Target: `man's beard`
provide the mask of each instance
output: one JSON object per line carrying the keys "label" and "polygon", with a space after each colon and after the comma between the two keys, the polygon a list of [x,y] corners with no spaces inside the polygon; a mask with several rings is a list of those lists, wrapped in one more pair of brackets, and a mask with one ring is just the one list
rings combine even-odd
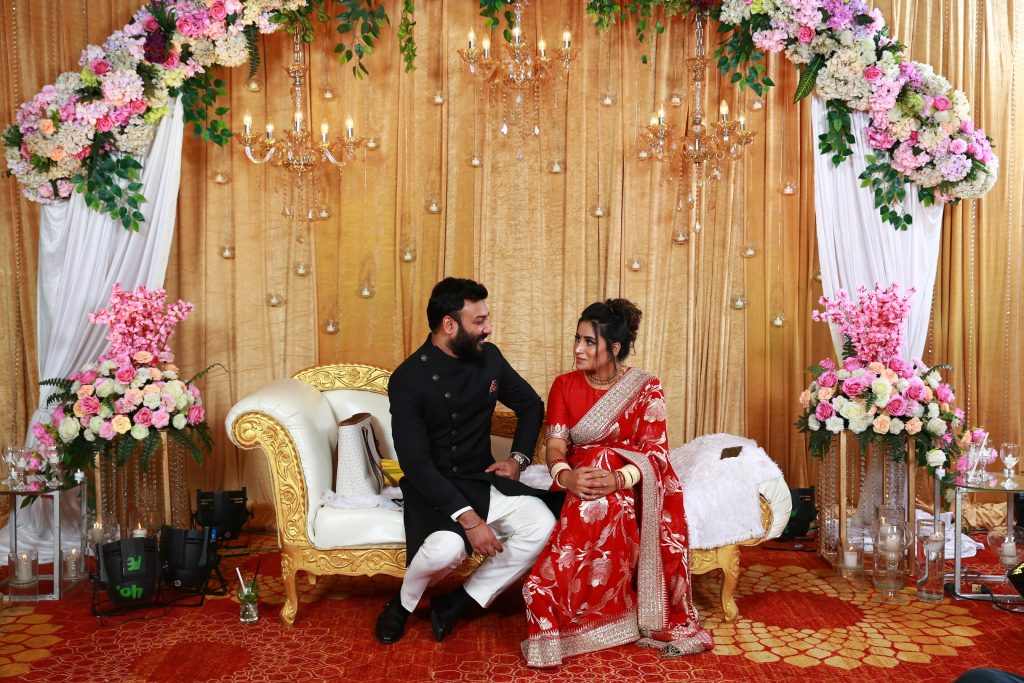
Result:
{"label": "man's beard", "polygon": [[482,364],[485,356],[482,347],[477,345],[487,337],[486,333],[478,336],[474,336],[468,333],[459,322],[459,329],[456,335],[450,344],[450,350],[461,360],[475,363]]}

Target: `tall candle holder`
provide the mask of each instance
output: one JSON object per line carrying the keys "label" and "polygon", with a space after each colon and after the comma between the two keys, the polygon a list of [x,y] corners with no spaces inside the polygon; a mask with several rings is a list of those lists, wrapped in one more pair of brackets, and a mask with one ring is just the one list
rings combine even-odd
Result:
{"label": "tall candle holder", "polygon": [[39,583],[38,551],[34,549],[23,549],[8,553],[8,575],[9,579],[8,588],[10,602],[37,601],[39,593],[38,587]]}

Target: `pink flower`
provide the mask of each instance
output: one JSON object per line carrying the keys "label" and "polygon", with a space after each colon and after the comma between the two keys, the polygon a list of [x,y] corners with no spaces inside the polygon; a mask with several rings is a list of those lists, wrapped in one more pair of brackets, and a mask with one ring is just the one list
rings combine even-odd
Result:
{"label": "pink flower", "polygon": [[90,65],[90,69],[97,77],[106,73],[111,69],[109,63],[103,59],[95,59]]}
{"label": "pink flower", "polygon": [[217,21],[224,21],[227,15],[226,9],[223,3],[218,0],[209,9],[209,14],[211,18]]}
{"label": "pink flower", "polygon": [[863,367],[863,363],[858,357],[853,356],[848,358],[844,359],[843,364],[844,369],[850,372],[852,372]]}
{"label": "pink flower", "polygon": [[968,150],[968,145],[963,139],[958,138],[951,140],[949,147],[950,152],[957,154],[962,154]]}
{"label": "pink flower", "polygon": [[799,28],[797,32],[798,41],[804,44],[808,44],[812,42],[815,36],[815,29],[805,25]]}
{"label": "pink flower", "polygon": [[842,389],[843,393],[847,396],[851,398],[855,397],[862,393],[868,386],[868,382],[865,378],[859,377],[851,377],[843,381]]}
{"label": "pink flower", "polygon": [[913,401],[922,402],[926,400],[928,394],[927,389],[923,382],[917,378],[913,378],[904,393],[905,397]]}
{"label": "pink flower", "polygon": [[114,404],[114,409],[117,414],[125,415],[131,412],[137,405],[127,398],[122,397],[122,398],[116,400]]}
{"label": "pink flower", "polygon": [[164,410],[160,409],[152,414],[152,426],[156,428],[164,428],[169,424],[170,418],[169,414]]}
{"label": "pink flower", "polygon": [[200,405],[195,405],[190,408],[188,413],[187,420],[190,425],[195,425],[201,423],[205,418],[205,413],[204,408]]}
{"label": "pink flower", "polygon": [[145,18],[144,26],[145,30],[149,32],[154,32],[159,28],[159,24],[155,18],[151,14]]}
{"label": "pink flower", "polygon": [[832,387],[836,386],[837,380],[837,376],[835,372],[828,370],[818,377],[818,385],[824,387]]}
{"label": "pink flower", "polygon": [[116,433],[111,421],[104,421],[100,428],[98,435],[101,438],[108,441],[113,439]]}
{"label": "pink flower", "polygon": [[123,365],[116,370],[115,374],[115,378],[119,383],[127,385],[131,383],[135,376],[135,369],[130,365]]}
{"label": "pink flower", "polygon": [[114,125],[113,121],[107,117],[102,117],[96,121],[96,129],[101,132],[108,132],[113,129]]}
{"label": "pink flower", "polygon": [[974,124],[972,120],[968,118],[961,120],[959,128],[961,132],[969,134],[973,133],[974,129]]}
{"label": "pink flower", "polygon": [[42,483],[38,480],[32,480],[26,487],[27,491],[34,492],[40,491],[42,488]]}
{"label": "pink flower", "polygon": [[96,380],[98,376],[97,372],[93,370],[89,370],[81,374],[80,378],[79,378],[82,384],[92,384]]}
{"label": "pink flower", "polygon": [[951,103],[949,99],[944,96],[938,96],[933,100],[933,104],[934,108],[938,111],[945,111],[951,108]]}
{"label": "pink flower", "polygon": [[143,407],[134,415],[134,424],[148,427],[152,425],[153,421],[153,413],[148,407]]}
{"label": "pink flower", "polygon": [[987,434],[986,430],[978,428],[972,430],[971,438],[972,443],[981,443],[985,441]]}
{"label": "pink flower", "polygon": [[132,113],[135,114],[140,114],[144,113],[147,109],[148,105],[145,99],[138,99],[132,101],[129,106]]}
{"label": "pink flower", "polygon": [[832,417],[835,413],[834,409],[830,403],[826,402],[822,402],[817,405],[815,412],[817,419],[823,422]]}
{"label": "pink flower", "polygon": [[827,370],[835,370],[835,364],[831,358],[825,358],[819,362],[819,366]]}
{"label": "pink flower", "polygon": [[957,460],[955,467],[955,470],[961,472],[966,472],[969,468],[969,464],[968,459],[966,455],[961,455]]}
{"label": "pink flower", "polygon": [[171,51],[164,62],[163,66],[168,69],[172,69],[178,67],[180,63],[180,57],[178,53]]}
{"label": "pink flower", "polygon": [[864,78],[869,82],[873,83],[877,81],[883,74],[882,70],[876,66],[872,65],[865,69],[864,74]]}
{"label": "pink flower", "polygon": [[898,394],[891,397],[886,407],[890,416],[895,417],[899,417],[905,414],[907,406],[907,400],[902,396]]}
{"label": "pink flower", "polygon": [[937,386],[936,391],[936,396],[940,402],[947,403],[951,403],[954,399],[954,392],[949,384],[944,383]]}

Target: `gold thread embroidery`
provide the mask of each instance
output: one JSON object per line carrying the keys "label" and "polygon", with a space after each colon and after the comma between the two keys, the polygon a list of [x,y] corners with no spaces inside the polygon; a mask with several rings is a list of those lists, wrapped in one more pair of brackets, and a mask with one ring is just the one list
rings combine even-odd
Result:
{"label": "gold thread embroidery", "polygon": [[638,368],[630,368],[623,377],[596,402],[570,431],[570,436],[574,444],[587,444],[599,441],[609,432],[618,417],[634,398],[636,394],[653,376]]}
{"label": "gold thread embroidery", "polygon": [[567,425],[558,423],[556,423],[548,426],[546,434],[546,438],[550,439],[553,438],[562,439],[570,443],[570,431]]}
{"label": "gold thread embroidery", "polygon": [[521,642],[521,647],[528,666],[540,667],[557,665],[565,658],[637,641],[641,636],[637,628],[636,612],[630,610],[624,616],[601,626],[579,634],[562,634],[557,630],[544,632]]}

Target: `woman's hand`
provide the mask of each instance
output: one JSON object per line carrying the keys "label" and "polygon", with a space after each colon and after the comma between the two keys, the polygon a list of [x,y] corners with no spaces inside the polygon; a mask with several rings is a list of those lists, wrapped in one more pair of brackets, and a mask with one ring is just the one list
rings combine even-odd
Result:
{"label": "woman's hand", "polygon": [[614,473],[598,468],[582,466],[570,471],[565,471],[559,474],[559,483],[573,494],[584,500],[595,500],[609,495],[617,489]]}

